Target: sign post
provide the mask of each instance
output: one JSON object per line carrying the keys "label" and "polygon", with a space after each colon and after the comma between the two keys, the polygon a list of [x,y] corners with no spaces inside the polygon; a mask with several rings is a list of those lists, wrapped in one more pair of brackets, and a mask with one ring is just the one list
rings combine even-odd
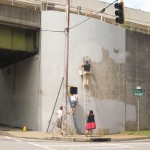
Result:
{"label": "sign post", "polygon": [[145,92],[145,89],[141,89],[141,87],[140,86],[136,87],[136,89],[132,89],[132,93],[136,96],[138,96],[138,112],[137,125],[137,130],[139,135],[139,129],[140,131],[139,126],[139,118],[140,120],[139,115],[139,108],[140,96],[143,96]]}
{"label": "sign post", "polygon": [[139,115],[139,103],[140,97],[138,95],[138,127],[137,131],[138,129],[138,135],[139,133],[139,118],[140,120]]}

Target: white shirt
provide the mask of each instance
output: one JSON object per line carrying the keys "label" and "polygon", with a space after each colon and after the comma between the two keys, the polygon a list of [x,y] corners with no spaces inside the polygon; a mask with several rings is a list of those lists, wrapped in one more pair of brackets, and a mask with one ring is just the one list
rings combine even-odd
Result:
{"label": "white shirt", "polygon": [[58,119],[61,119],[62,115],[62,110],[59,110],[57,111],[58,115]]}
{"label": "white shirt", "polygon": [[73,101],[77,101],[77,95],[71,95],[70,100]]}

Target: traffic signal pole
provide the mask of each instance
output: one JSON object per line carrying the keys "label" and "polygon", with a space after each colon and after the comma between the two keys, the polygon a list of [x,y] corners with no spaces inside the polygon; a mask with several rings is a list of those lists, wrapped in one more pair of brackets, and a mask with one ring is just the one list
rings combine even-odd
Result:
{"label": "traffic signal pole", "polygon": [[69,53],[69,35],[70,19],[70,0],[66,0],[66,8],[67,22],[67,26],[65,30],[65,56],[64,60],[65,58],[64,65],[64,97],[63,108],[62,123],[62,133],[63,135],[67,135],[67,109],[68,93],[68,69]]}

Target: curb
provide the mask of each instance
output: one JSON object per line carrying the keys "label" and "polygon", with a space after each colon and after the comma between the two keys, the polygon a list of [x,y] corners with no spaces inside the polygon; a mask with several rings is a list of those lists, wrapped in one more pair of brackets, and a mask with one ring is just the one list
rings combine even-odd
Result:
{"label": "curb", "polygon": [[49,136],[44,135],[44,137],[41,133],[41,137],[39,134],[38,136],[31,133],[25,135],[21,134],[19,135],[12,133],[8,131],[0,131],[0,135],[13,137],[22,138],[31,139],[48,140],[64,141],[77,142],[108,142],[112,141],[113,142],[118,141],[122,141],[139,140],[150,139],[150,137],[110,137],[112,136],[106,137],[89,137],[79,136],[81,135],[77,136],[63,136],[57,135],[59,136],[53,135],[47,135]]}
{"label": "curb", "polygon": [[115,142],[116,141],[126,141],[135,140],[139,140],[150,139],[150,137],[136,137],[132,138],[117,138],[119,139],[115,138],[113,138],[110,140]]}
{"label": "curb", "polygon": [[102,142],[111,141],[111,138],[95,137],[87,137],[71,136],[66,137],[62,136],[56,136],[52,135],[48,137],[47,135],[47,137],[45,136],[41,137],[43,136],[40,137],[39,135],[39,137],[33,136],[32,135],[28,136],[23,135],[19,136],[20,135],[15,134],[5,131],[0,131],[0,135],[14,137],[20,138],[33,139],[49,140],[63,141],[78,142]]}
{"label": "curb", "polygon": [[64,141],[79,142],[106,142],[111,141],[111,138],[107,138],[93,137],[86,137],[88,138],[80,137],[52,137],[52,140]]}
{"label": "curb", "polygon": [[0,135],[7,136],[11,136],[13,135],[9,133],[4,131],[0,131]]}

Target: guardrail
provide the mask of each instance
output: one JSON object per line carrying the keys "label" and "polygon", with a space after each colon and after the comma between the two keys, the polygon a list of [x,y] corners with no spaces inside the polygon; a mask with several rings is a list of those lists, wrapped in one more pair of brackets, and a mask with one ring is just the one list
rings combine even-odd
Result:
{"label": "guardrail", "polygon": [[[65,11],[66,7],[65,3],[61,3],[60,1],[55,0],[55,3],[54,0],[0,0],[1,3],[5,3],[10,4],[15,6],[26,7],[31,7],[35,9],[36,10],[41,10],[39,11],[45,10],[49,10],[53,9],[54,10],[58,10]],[[74,13],[81,15],[84,15],[89,17],[93,17],[99,19],[103,21],[109,22],[109,23],[117,25],[114,20],[115,16],[114,15],[106,14],[108,13],[99,14],[95,16],[93,15],[97,13],[97,11],[90,8],[86,8],[81,6],[71,4],[70,7],[71,12]],[[125,24],[121,27],[127,28],[131,30],[135,30],[140,32],[144,32],[145,33],[150,34],[150,26],[144,25],[143,24],[145,23],[139,20],[137,21],[140,23],[135,23],[134,24],[135,20],[128,18],[126,18],[127,20]]]}
{"label": "guardrail", "polygon": [[43,2],[40,0],[0,0],[1,3],[7,4],[15,6],[20,6],[21,7],[26,6],[28,8],[29,7],[30,8],[31,7],[35,9],[36,10],[42,10],[42,3],[46,1],[44,0]]}

